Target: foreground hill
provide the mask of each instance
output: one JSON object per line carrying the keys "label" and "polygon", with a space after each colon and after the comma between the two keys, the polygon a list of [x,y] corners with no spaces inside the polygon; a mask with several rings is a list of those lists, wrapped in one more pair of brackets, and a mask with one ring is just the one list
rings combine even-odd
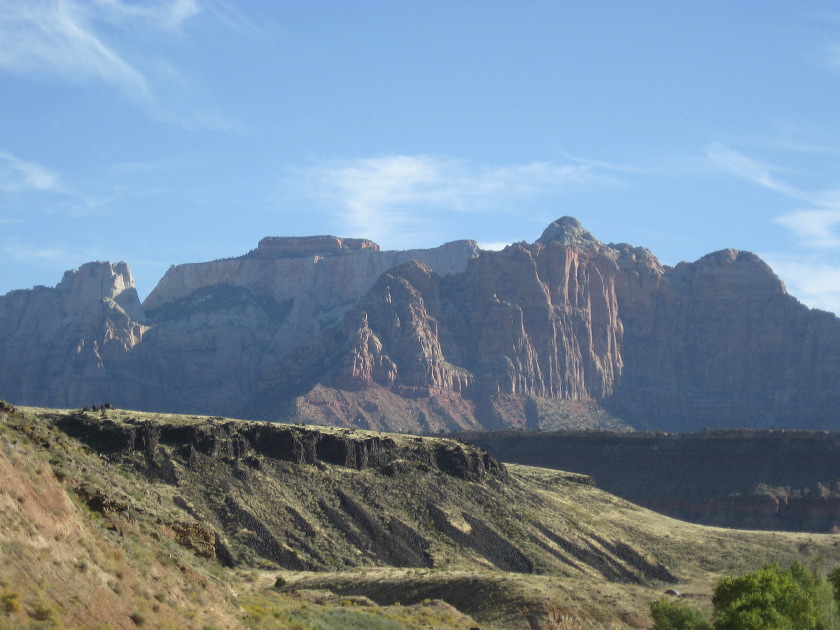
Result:
{"label": "foreground hill", "polygon": [[371,241],[325,237],[263,239],[256,250],[238,258],[173,267],[141,305],[126,264],[91,263],[68,273],[57,287],[12,292],[0,298],[0,396],[19,403],[70,407],[106,400],[123,407],[405,431],[481,430],[520,426],[532,428],[655,428],[671,430],[729,427],[837,428],[840,403],[840,319],[829,313],[809,309],[791,297],[769,267],[753,254],[726,249],[675,267],[664,266],[645,248],[600,242],[570,216],[552,223],[534,244],[516,243],[499,252],[483,251],[467,240],[429,250],[383,252]]}
{"label": "foreground hill", "polygon": [[840,550],[832,536],[747,532],[707,528],[668,519],[600,491],[584,476],[551,470],[502,465],[482,451],[459,441],[346,430],[107,410],[97,412],[16,409],[4,404],[0,413],[0,550],[0,595],[7,624],[62,623],[71,626],[236,628],[281,627],[486,628],[609,628],[649,626],[648,604],[670,586],[685,591],[702,607],[717,576],[753,569],[766,561],[822,560],[830,567],[840,563]]}

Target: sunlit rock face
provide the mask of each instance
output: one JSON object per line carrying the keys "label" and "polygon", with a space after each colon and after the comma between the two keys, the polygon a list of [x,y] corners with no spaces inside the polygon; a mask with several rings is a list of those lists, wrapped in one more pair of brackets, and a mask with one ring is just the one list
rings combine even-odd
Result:
{"label": "sunlit rock face", "polygon": [[789,295],[771,269],[752,253],[724,250],[675,267],[664,266],[645,248],[602,243],[570,216],[554,221],[534,244],[516,243],[499,252],[481,251],[473,241],[457,241],[430,250],[382,251],[372,241],[332,237],[268,238],[242,257],[172,267],[141,306],[126,264],[92,263],[67,274],[57,287],[12,292],[0,299],[0,396],[21,403],[74,407],[106,400],[123,407],[335,424],[408,431],[519,426],[531,428],[626,426],[675,430],[726,426],[838,428],[835,412],[840,402],[840,324],[834,315],[806,308]]}

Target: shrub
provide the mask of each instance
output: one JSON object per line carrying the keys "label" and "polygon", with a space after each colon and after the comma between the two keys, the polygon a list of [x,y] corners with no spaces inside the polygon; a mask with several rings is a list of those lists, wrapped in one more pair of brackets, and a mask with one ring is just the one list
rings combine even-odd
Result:
{"label": "shrub", "polygon": [[12,591],[14,592],[4,592],[0,597],[0,608],[6,613],[11,613],[21,611],[21,604],[19,600],[20,596],[20,593]]}
{"label": "shrub", "polygon": [[56,625],[58,622],[58,613],[55,609],[44,602],[38,601],[40,602],[36,602],[30,615],[35,621],[47,622],[51,625]]}
{"label": "shrub", "polygon": [[670,601],[664,597],[650,604],[651,614],[654,621],[653,630],[711,630],[711,624],[700,612],[684,604]]}

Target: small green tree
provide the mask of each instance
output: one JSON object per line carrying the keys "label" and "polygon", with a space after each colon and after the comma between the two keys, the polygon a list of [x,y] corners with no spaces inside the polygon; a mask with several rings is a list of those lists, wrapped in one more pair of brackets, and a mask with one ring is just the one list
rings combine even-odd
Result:
{"label": "small green tree", "polygon": [[712,626],[702,613],[684,604],[670,601],[664,597],[650,604],[651,614],[654,621],[653,630],[711,630]]}
{"label": "small green tree", "polygon": [[834,628],[836,623],[836,606],[831,585],[828,580],[819,577],[800,563],[795,563],[783,571],[776,562],[751,573],[736,577],[725,578],[718,583],[713,598],[715,617],[714,630],[828,630]]}

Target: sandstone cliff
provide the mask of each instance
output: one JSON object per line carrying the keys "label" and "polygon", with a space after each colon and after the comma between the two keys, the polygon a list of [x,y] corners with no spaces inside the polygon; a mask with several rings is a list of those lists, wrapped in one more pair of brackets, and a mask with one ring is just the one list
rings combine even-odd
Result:
{"label": "sandstone cliff", "polygon": [[126,264],[92,263],[69,273],[57,287],[12,292],[0,299],[0,388],[5,396],[22,403],[68,407],[111,402],[122,407],[245,415],[256,393],[268,388],[280,398],[306,390],[317,378],[323,358],[320,334],[338,327],[345,312],[371,287],[382,272],[405,261],[419,259],[444,276],[461,270],[478,250],[474,241],[457,241],[430,250],[382,251],[371,241],[327,237],[263,238],[256,250],[238,258],[172,267],[141,306]]}
{"label": "sandstone cliff", "polygon": [[173,266],[141,306],[125,264],[95,263],[69,273],[57,288],[12,292],[0,300],[0,395],[21,403],[72,406],[108,401],[123,407],[314,422],[403,431],[432,431],[481,428],[650,427],[677,430],[731,426],[837,428],[834,410],[840,407],[840,321],[832,314],[806,308],[791,297],[769,267],[753,254],[728,249],[673,268],[663,265],[645,248],[600,242],[570,216],[552,223],[534,244],[516,243],[499,252],[479,251],[473,241],[460,241],[429,250],[383,252],[371,241],[333,237],[265,238],[254,251],[238,258]]}
{"label": "sandstone cliff", "polygon": [[94,262],[65,273],[61,282],[54,288],[39,287],[26,291],[14,291],[0,298],[0,387],[19,400],[49,402],[57,406],[73,406],[94,391],[100,401],[119,394],[113,387],[115,377],[126,357],[143,338],[145,316],[134,286],[130,270],[125,263]]}
{"label": "sandstone cliff", "polygon": [[397,393],[426,397],[455,393],[471,401],[483,427],[509,423],[541,427],[557,401],[596,402],[636,427],[651,426],[675,430],[733,426],[780,426],[838,427],[834,411],[840,404],[840,322],[831,314],[806,308],[789,295],[771,269],[752,253],[725,250],[673,268],[661,265],[647,249],[600,243],[575,220],[567,217],[552,224],[535,244],[517,243],[500,252],[485,252],[469,261],[465,272],[442,278],[415,262],[390,270],[344,319],[349,348],[332,383],[343,389],[369,390],[381,386]]}

